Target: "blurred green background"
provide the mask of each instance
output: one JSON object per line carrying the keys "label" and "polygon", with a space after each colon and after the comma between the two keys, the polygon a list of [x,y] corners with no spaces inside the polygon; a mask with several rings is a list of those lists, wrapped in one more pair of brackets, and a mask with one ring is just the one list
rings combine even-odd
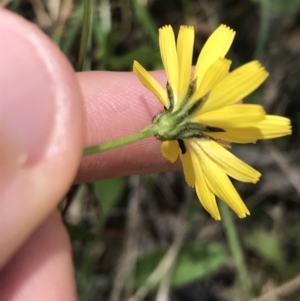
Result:
{"label": "blurred green background", "polygon": [[[158,46],[158,28],[166,24],[171,24],[177,34],[180,24],[194,25],[196,31],[194,62],[208,36],[220,23],[224,23],[236,30],[237,34],[229,55],[235,67],[253,59],[259,59],[270,73],[268,80],[258,91],[247,97],[244,102],[262,103],[268,113],[288,116],[292,121],[294,135],[267,143],[262,142],[255,145],[233,146],[233,152],[260,171],[264,175],[257,185],[234,183],[251,212],[251,216],[241,220],[230,214],[228,219],[233,225],[214,221],[200,205],[193,190],[187,188],[181,172],[145,175],[135,175],[125,178],[109,179],[77,186],[71,188],[62,207],[62,212],[72,240],[79,297],[81,301],[107,300],[111,301],[128,300],[186,301],[203,300],[215,301],[236,300],[300,300],[300,203],[299,142],[300,88],[300,0],[175,0],[171,1],[155,0],[93,0],[91,30],[84,70],[105,70],[130,71],[134,59],[139,61],[147,70],[162,69]],[[73,65],[77,66],[85,1],[65,0],[1,0],[0,4],[32,21],[54,40]],[[241,263],[235,246],[228,236],[237,232],[242,250]],[[276,294],[268,298],[267,291]]]}

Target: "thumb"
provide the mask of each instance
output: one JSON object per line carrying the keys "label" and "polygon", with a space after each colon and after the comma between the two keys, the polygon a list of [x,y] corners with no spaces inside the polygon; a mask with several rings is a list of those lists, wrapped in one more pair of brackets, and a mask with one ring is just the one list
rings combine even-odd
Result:
{"label": "thumb", "polygon": [[83,111],[80,91],[73,71],[70,65],[54,44],[37,28],[23,19],[5,10],[0,9],[0,35],[1,39],[0,60],[0,227],[1,231],[0,240],[0,267],[7,261],[33,231],[49,214],[54,209],[72,181],[78,167],[83,145]]}

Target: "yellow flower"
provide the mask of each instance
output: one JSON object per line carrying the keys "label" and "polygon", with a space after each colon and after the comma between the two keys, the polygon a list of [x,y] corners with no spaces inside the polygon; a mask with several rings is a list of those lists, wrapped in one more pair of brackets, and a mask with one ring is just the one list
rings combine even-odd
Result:
{"label": "yellow flower", "polygon": [[246,206],[232,184],[228,176],[240,181],[255,183],[260,179],[260,173],[239,159],[226,149],[225,141],[237,143],[254,143],[259,139],[267,139],[279,137],[291,134],[290,119],[278,116],[267,115],[261,105],[243,104],[237,105],[236,102],[250,94],[264,82],[268,75],[264,68],[256,61],[250,62],[229,73],[231,61],[224,58],[232,43],[235,32],[231,29],[222,24],[214,31],[205,44],[198,58],[194,71],[192,71],[192,59],[194,39],[194,27],[181,25],[176,44],[172,26],[165,26],[159,29],[159,43],[161,55],[167,79],[167,87],[163,88],[138,62],[134,61],[133,70],[145,87],[154,93],[165,109],[154,118],[153,125],[156,129],[156,137],[163,141],[161,147],[162,153],[169,161],[174,162],[180,157],[186,181],[191,187],[195,187],[198,196],[204,208],[217,220],[221,219],[216,200],[216,196],[226,202],[241,218],[250,214]]}

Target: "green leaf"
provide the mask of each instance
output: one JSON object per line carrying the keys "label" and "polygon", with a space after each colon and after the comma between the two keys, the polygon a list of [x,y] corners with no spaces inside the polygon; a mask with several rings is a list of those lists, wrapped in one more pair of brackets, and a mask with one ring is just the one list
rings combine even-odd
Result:
{"label": "green leaf", "polygon": [[278,268],[283,268],[284,264],[284,257],[280,245],[279,240],[276,234],[265,230],[255,230],[247,236],[245,240],[246,245],[251,248],[265,259],[276,266]]}
{"label": "green leaf", "polygon": [[115,205],[118,200],[123,192],[127,182],[127,178],[123,177],[122,178],[104,179],[106,180],[97,181],[93,183],[94,189],[95,194],[99,203],[101,207],[104,212],[108,211],[111,207]]}
{"label": "green leaf", "polygon": [[148,7],[142,1],[138,0],[133,0],[132,3],[134,8],[135,14],[134,14],[136,18],[140,22],[142,26],[149,36],[154,44],[155,45],[157,45],[158,41],[158,32],[157,27],[155,23],[154,18],[151,17]]}
{"label": "green leaf", "polygon": [[273,9],[278,11],[279,12],[290,13],[297,12],[297,11],[300,6],[300,1],[298,0],[284,0],[286,1],[280,0],[252,0],[252,2],[257,3],[262,5],[263,4],[268,5],[270,9]]}
{"label": "green leaf", "polygon": [[86,230],[82,227],[75,225],[71,225],[67,224],[66,227],[71,241],[83,241],[81,242],[87,241],[91,241],[95,239],[95,238],[94,234]]}
{"label": "green leaf", "polygon": [[[226,249],[222,245],[216,244],[211,244],[203,246],[196,243],[187,244],[180,250],[175,267],[174,266],[171,282],[172,287],[180,286],[193,281],[201,279],[217,269],[223,264],[227,257]],[[146,280],[156,267],[165,254],[167,250],[158,250],[145,254],[137,260],[136,273],[136,280],[135,284],[136,288],[140,287]]]}
{"label": "green leaf", "polygon": [[139,62],[144,68],[149,69],[155,69],[155,68],[160,62],[160,58],[158,52],[159,51],[152,51],[154,50],[147,47],[141,47],[141,48],[133,50],[128,53],[121,56],[115,56],[110,58],[109,65],[115,70],[133,69],[132,68],[133,62],[135,60]]}
{"label": "green leaf", "polygon": [[225,249],[222,245],[212,244],[207,246],[203,246],[196,244],[192,244],[183,248],[179,255],[178,261],[176,266],[174,272],[172,279],[172,285],[176,286],[184,284],[192,281],[198,279],[202,278],[214,271],[218,268],[223,264],[227,257],[227,253]]}

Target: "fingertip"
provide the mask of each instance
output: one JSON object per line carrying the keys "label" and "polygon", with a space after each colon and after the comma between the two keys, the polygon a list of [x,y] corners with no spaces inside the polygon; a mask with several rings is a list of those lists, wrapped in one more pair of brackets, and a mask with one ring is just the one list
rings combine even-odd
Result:
{"label": "fingertip", "polygon": [[[130,134],[137,133],[152,122],[153,117],[158,113],[163,110],[162,106],[152,93],[147,90],[139,81],[133,72],[109,72],[100,71],[96,72],[86,72],[77,74],[83,95],[86,114],[86,135],[85,146],[95,145],[104,142],[123,137]],[[171,170],[178,170],[181,164],[171,164],[161,155],[160,148],[161,142],[154,137],[150,137],[126,146],[113,150],[83,158],[76,178],[76,182],[83,182],[106,178],[133,174],[164,171]],[[165,74],[161,71],[156,71],[151,74],[163,85],[165,81]]]}
{"label": "fingertip", "polygon": [[0,229],[7,229],[0,235],[0,246],[6,246],[0,249],[0,266],[2,266],[44,218],[55,208],[73,180],[81,157],[83,146],[83,110],[81,93],[73,69],[54,43],[35,26],[24,19],[8,11],[0,9],[0,28],[1,44],[0,69],[1,74],[0,87],[1,94],[0,105],[0,181]]}

